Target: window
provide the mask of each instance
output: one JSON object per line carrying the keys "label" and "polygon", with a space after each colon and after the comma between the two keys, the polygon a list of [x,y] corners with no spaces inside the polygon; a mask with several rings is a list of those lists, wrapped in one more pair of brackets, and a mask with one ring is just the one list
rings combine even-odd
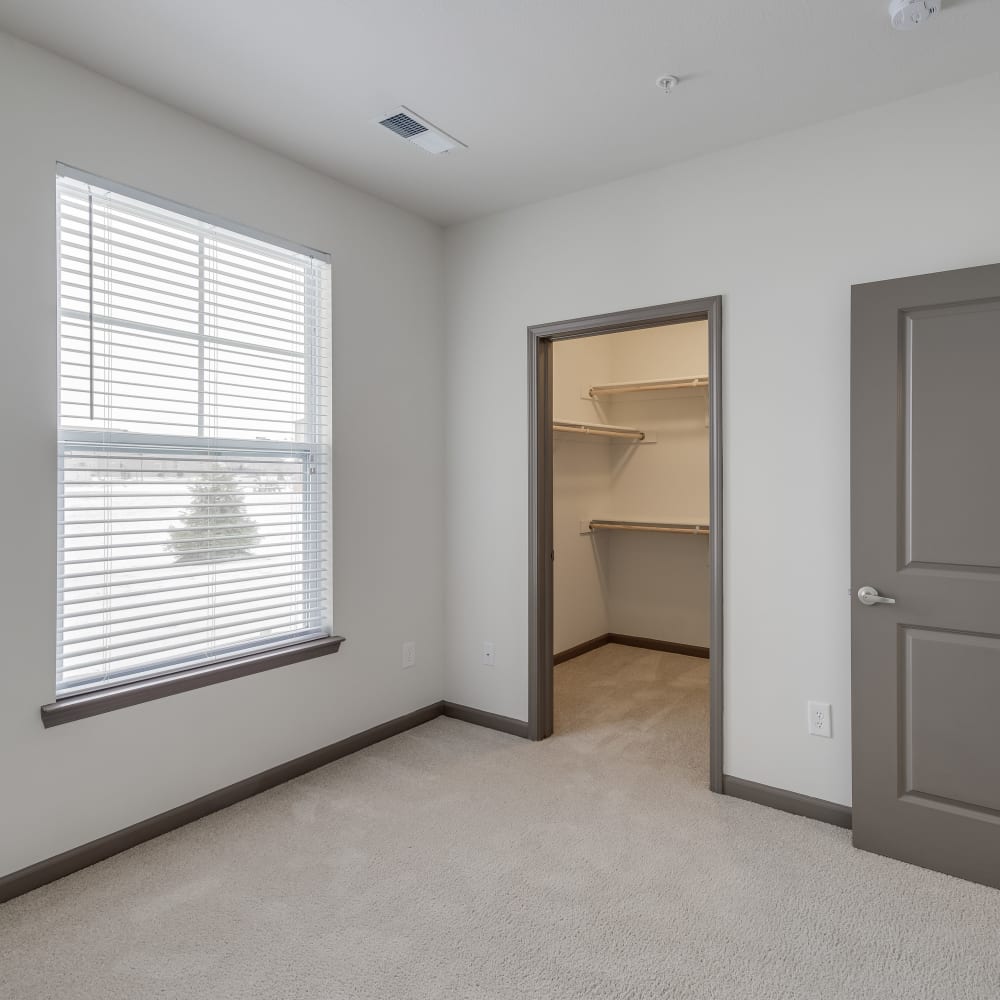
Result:
{"label": "window", "polygon": [[330,636],[327,533],[329,516],[327,353],[330,269],[326,256],[253,234],[63,167],[58,182],[59,275],[59,534],[57,698]]}

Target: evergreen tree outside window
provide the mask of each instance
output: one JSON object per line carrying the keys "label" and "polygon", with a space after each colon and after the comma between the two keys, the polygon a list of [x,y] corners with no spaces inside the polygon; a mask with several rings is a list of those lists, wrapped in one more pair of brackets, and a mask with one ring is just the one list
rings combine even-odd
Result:
{"label": "evergreen tree outside window", "polygon": [[191,499],[178,527],[172,528],[170,534],[170,548],[175,552],[177,563],[209,563],[222,560],[248,558],[259,537],[257,522],[247,515],[243,495],[231,474],[225,472],[207,473],[204,480],[190,485]]}

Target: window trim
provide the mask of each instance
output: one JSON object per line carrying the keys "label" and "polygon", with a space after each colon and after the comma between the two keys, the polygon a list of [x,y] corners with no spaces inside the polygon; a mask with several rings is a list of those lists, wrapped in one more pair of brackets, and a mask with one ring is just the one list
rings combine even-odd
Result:
{"label": "window trim", "polygon": [[196,689],[338,652],[346,637],[335,635],[260,653],[232,658],[178,672],[151,677],[113,687],[71,695],[41,706],[40,712],[43,726],[47,728]]}

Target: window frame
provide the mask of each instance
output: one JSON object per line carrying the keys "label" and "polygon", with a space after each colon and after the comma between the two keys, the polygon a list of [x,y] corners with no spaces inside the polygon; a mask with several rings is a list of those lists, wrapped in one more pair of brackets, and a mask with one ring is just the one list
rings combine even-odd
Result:
{"label": "window frame", "polygon": [[[202,651],[156,661],[147,668],[126,667],[106,673],[103,679],[60,687],[57,670],[55,701],[41,707],[41,717],[46,727],[338,651],[345,637],[332,634],[330,482],[321,476],[302,489],[302,508],[326,500],[318,541],[302,542],[302,567],[317,561],[322,568],[321,603],[310,618],[307,601],[304,612],[310,626],[287,639],[241,640],[209,657]],[[332,341],[331,318],[319,316],[305,332],[303,356],[313,355],[302,376],[306,411],[315,410],[302,424],[321,429],[319,434],[304,433],[302,440],[288,441],[206,436],[203,415],[199,410],[197,434],[189,435],[63,427],[61,415],[58,424],[59,475],[58,479],[59,519],[58,563],[61,570],[67,551],[63,537],[64,457],[79,449],[106,449],[107,453],[142,455],[167,447],[175,454],[210,455],[214,449],[260,461],[277,456],[298,459],[311,473],[330,469],[331,416],[327,397],[325,415],[317,419],[315,411],[323,386],[322,357]],[[206,225],[317,260],[328,269],[322,279],[330,290],[330,255],[59,163],[56,172],[57,183],[64,178],[117,194]],[[57,586],[57,631],[61,641],[64,605],[61,573]],[[57,335],[62,356],[62,330],[66,312],[57,302]],[[200,319],[196,340],[202,346],[211,339]],[[55,258],[57,270],[62,267],[63,245],[57,234]],[[200,364],[196,375],[200,390],[208,377]],[[303,515],[303,531],[311,532],[316,521]],[[93,309],[83,319],[91,322]],[[166,323],[164,333],[172,333]]]}

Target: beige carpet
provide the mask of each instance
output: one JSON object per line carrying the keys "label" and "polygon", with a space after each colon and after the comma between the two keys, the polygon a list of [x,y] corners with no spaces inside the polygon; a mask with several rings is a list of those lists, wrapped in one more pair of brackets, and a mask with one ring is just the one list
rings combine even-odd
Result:
{"label": "beige carpet", "polygon": [[557,736],[539,745],[443,718],[0,907],[0,997],[12,1000],[146,1000],[160,998],[295,1000],[440,1000],[546,1000],[672,998],[995,1000],[1000,996],[1000,893],[852,850],[847,832],[706,792],[707,661],[609,646],[557,668]]}

